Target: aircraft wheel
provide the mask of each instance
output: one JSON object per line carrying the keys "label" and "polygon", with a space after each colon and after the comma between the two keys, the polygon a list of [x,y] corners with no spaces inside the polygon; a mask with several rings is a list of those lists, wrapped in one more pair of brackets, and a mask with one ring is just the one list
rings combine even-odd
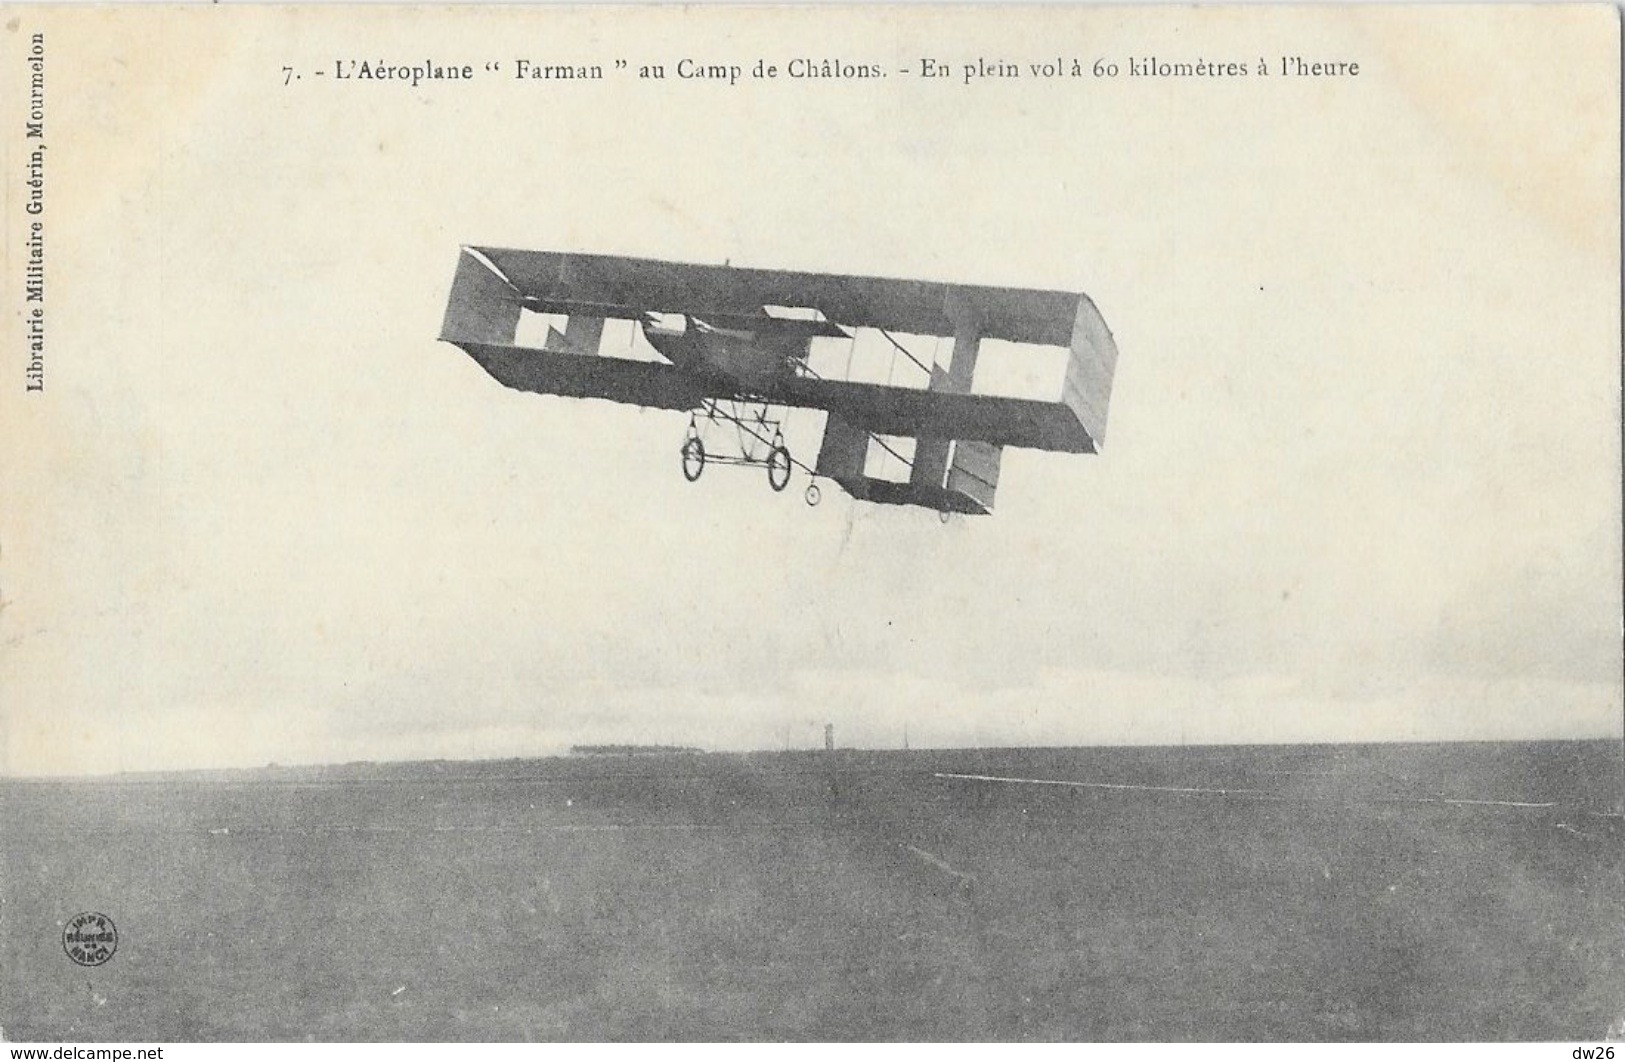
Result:
{"label": "aircraft wheel", "polygon": [[804,494],[805,501],[810,506],[817,506],[821,499],[821,491],[816,482],[808,485]]}
{"label": "aircraft wheel", "polygon": [[685,478],[690,482],[697,481],[701,476],[705,463],[705,451],[701,440],[696,437],[690,437],[684,444],[682,448],[682,468]]}
{"label": "aircraft wheel", "polygon": [[775,446],[770,453],[766,462],[769,482],[772,489],[777,492],[784,490],[790,480],[792,467],[790,454],[787,448],[781,444]]}

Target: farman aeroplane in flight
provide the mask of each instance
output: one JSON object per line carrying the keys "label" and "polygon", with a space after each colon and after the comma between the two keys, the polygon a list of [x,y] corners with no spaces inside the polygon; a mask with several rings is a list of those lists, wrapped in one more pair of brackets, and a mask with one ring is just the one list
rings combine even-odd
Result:
{"label": "farman aeroplane in flight", "polygon": [[[796,469],[808,474],[807,502],[818,503],[818,479],[830,479],[860,501],[919,506],[945,514],[991,512],[1004,446],[1094,454],[1103,441],[1116,356],[1112,335],[1090,299],[1075,293],[675,263],[595,255],[464,247],[459,259],[440,338],[463,349],[497,380],[510,388],[572,398],[591,398],[689,413],[689,427],[680,451],[684,476],[696,481],[708,464],[764,466],[771,489],[783,491]],[[1058,396],[1049,401],[973,391],[979,351],[992,339],[1020,358],[1022,347],[1058,349],[1066,360]],[[865,339],[885,345],[914,366],[918,383],[866,382],[815,369],[813,352],[838,365],[841,347]],[[781,431],[784,412],[793,406],[827,413],[818,454],[810,466],[791,454]],[[906,479],[869,474],[877,446],[907,467]],[[923,337],[952,341],[946,366],[909,348]],[[520,341],[521,320],[527,312],[547,322],[545,335]],[[624,322],[625,345],[608,342],[605,322]],[[654,356],[635,355],[637,338]]]}

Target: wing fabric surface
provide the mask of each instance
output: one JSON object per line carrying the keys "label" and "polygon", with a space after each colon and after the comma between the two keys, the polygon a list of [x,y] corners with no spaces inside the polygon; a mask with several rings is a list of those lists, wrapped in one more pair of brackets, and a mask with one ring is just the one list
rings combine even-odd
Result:
{"label": "wing fabric surface", "polygon": [[865,431],[886,435],[971,440],[1005,446],[1078,453],[1095,453],[1095,444],[1071,407],[1063,403],[974,394],[964,394],[806,377],[790,379],[766,396],[776,403],[829,410]]}
{"label": "wing fabric surface", "polygon": [[471,248],[493,264],[528,304],[567,313],[571,304],[605,316],[635,317],[644,312],[686,313],[697,316],[763,317],[763,306],[816,307],[829,321],[850,327],[870,327],[915,334],[948,336],[956,330],[950,306],[969,307],[976,315],[981,336],[1020,343],[1066,346],[1070,342],[1080,297],[1074,293],[896,279],[701,265],[682,265],[645,259],[494,248]]}
{"label": "wing fabric surface", "polygon": [[696,407],[709,394],[696,377],[668,364],[586,356],[501,344],[462,342],[458,345],[503,385],[519,390],[578,398],[593,398],[640,406],[686,411]]}

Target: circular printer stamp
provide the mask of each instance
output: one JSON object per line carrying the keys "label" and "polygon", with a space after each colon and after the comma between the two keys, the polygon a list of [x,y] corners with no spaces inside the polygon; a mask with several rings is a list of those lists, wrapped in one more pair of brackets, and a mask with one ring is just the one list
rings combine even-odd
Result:
{"label": "circular printer stamp", "polygon": [[75,915],[68,920],[63,929],[63,948],[72,961],[81,966],[99,966],[111,959],[117,948],[118,939],[117,930],[112,920],[104,914],[93,912],[86,912]]}

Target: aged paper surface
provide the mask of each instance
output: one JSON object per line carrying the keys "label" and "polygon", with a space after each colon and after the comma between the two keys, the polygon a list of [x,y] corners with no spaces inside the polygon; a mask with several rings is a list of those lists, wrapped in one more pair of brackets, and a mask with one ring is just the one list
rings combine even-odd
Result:
{"label": "aged paper surface", "polygon": [[[0,39],[0,131],[6,187],[0,367],[0,766],[16,779],[179,770],[546,758],[580,746],[673,746],[721,753],[822,748],[827,725],[843,749],[1604,741],[1603,763],[1621,737],[1619,32],[1610,7],[1023,8],[6,8]],[[716,468],[691,486],[679,471],[684,414],[513,392],[437,335],[465,245],[1087,293],[1117,341],[1109,430],[1096,456],[1008,450],[992,515],[962,518],[863,503],[827,485],[818,508],[768,489],[759,470]],[[309,949],[327,907],[290,893],[276,918],[324,987],[241,1012],[222,1008],[205,981],[253,993],[268,924],[237,925],[231,971],[136,951],[130,935],[168,941],[205,902],[160,866],[153,885],[117,858],[67,885],[37,869],[39,837],[13,825],[7,863],[5,1027],[26,1038],[922,1037],[1426,1037],[1446,995],[1364,1000],[1181,1026],[1144,1013],[1107,1026],[1015,1018],[988,1001],[880,1022],[758,1009],[739,985],[694,989],[705,1005],[595,1024],[557,1007],[478,1027],[481,993],[416,1009],[407,974],[361,991],[348,966]],[[1568,975],[1573,1014],[1538,1004],[1475,1028],[1490,1038],[1601,1036],[1620,969],[1601,960]],[[412,852],[318,857],[312,833],[278,863],[288,877],[328,874],[347,904]],[[78,911],[109,914],[125,939],[100,976],[138,981],[87,987],[57,937]],[[192,852],[267,826],[259,810],[243,819],[152,810]],[[920,836],[884,843],[915,874],[988,878]],[[630,959],[604,977],[648,999],[686,977]],[[1545,805],[1548,794],[1510,783],[1467,792],[1419,783],[1405,793]],[[1617,826],[1619,774],[1603,772],[1593,820],[1561,822],[1584,836]],[[66,817],[65,836],[105,836],[122,798]],[[193,852],[227,890],[278,873]],[[1433,961],[1398,945],[1343,967],[1416,970]],[[424,916],[409,927],[426,955],[469,938]],[[819,415],[797,410],[785,434],[808,461],[819,449]],[[361,806],[331,829],[411,829]],[[526,882],[516,918],[553,910]],[[1184,1014],[1227,996],[1217,984],[1195,988]],[[392,918],[356,911],[348,924],[382,934]],[[1175,771],[1166,788],[1225,788]]]}

